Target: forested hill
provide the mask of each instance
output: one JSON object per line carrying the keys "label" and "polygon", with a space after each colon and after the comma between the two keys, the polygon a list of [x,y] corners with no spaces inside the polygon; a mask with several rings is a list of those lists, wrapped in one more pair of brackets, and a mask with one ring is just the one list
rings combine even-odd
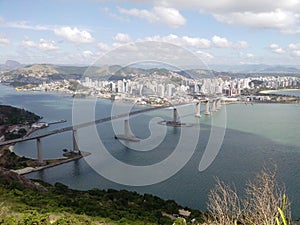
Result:
{"label": "forested hill", "polygon": [[[166,201],[154,196],[147,194],[141,195],[135,192],[110,190],[95,190],[85,191],[73,190],[58,182],[53,186],[42,182],[38,184],[3,168],[0,168],[0,224],[64,224],[128,224],[132,225],[143,224],[172,224],[173,222],[169,217],[173,214],[178,214],[178,210],[183,208],[174,201],[170,200]],[[201,217],[200,211],[187,209],[193,213],[187,218],[189,222],[193,217],[199,221]]]}
{"label": "forested hill", "polygon": [[15,107],[4,105],[0,105],[0,125],[6,125],[25,124],[32,124],[42,118],[37,115],[35,115],[35,114],[24,109],[20,109]]}

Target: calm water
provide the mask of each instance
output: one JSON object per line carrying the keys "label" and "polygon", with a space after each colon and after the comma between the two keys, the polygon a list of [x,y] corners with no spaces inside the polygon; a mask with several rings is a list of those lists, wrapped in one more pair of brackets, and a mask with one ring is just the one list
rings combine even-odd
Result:
{"label": "calm water", "polygon": [[272,92],[272,94],[287,95],[296,96],[300,97],[300,91],[298,90],[279,90],[275,92]]}
{"label": "calm water", "polygon": [[[227,182],[234,183],[238,191],[242,190],[246,181],[254,177],[255,173],[261,170],[263,163],[270,164],[276,160],[279,170],[279,180],[286,184],[288,194],[293,203],[293,218],[300,218],[300,120],[300,105],[278,104],[256,104],[252,105],[236,104],[224,107],[211,117],[202,116],[200,120],[193,117],[194,110],[191,106],[181,110],[183,115],[181,119],[186,122],[195,124],[194,127],[188,128],[188,132],[195,132],[195,126],[200,123],[201,130],[196,150],[189,162],[174,176],[158,184],[136,187],[120,185],[106,179],[95,172],[84,159],[27,175],[30,178],[39,178],[51,183],[61,182],[73,188],[82,189],[90,189],[95,188],[106,189],[111,188],[133,190],[142,193],[150,193],[166,199],[174,199],[180,204],[204,210],[206,209],[207,195],[209,191],[214,185],[214,180],[216,176]],[[0,86],[0,103],[13,105],[27,109],[43,117],[48,122],[67,118],[67,123],[53,125],[38,132],[45,132],[60,127],[71,125],[73,99],[68,96],[40,93],[24,93],[16,92],[11,88]],[[180,128],[167,127],[166,136],[162,143],[154,150],[145,153],[131,150],[124,146],[118,141],[114,139],[114,133],[110,123],[106,123],[97,126],[98,133],[107,148],[114,157],[124,162],[134,165],[148,165],[158,162],[172,154],[173,147],[177,144],[180,133]],[[214,125],[221,126],[225,114],[226,116],[226,134],[219,153],[211,165],[204,172],[199,172],[198,167],[211,131],[212,119]],[[72,149],[71,133],[67,133],[51,136],[43,139],[44,157],[49,158],[61,157],[63,148]],[[153,117],[171,118],[171,110],[161,110],[150,113],[140,115],[131,120],[132,131],[141,138],[145,138],[150,135],[149,122]],[[15,152],[21,155],[36,157],[36,144],[33,140],[15,145]],[[97,100],[95,118],[103,118],[110,115],[111,102],[107,100]],[[86,151],[92,152],[97,151],[97,146],[92,142],[85,141],[81,146]],[[83,103],[94,100],[84,98]],[[193,140],[186,143],[188,147]]]}

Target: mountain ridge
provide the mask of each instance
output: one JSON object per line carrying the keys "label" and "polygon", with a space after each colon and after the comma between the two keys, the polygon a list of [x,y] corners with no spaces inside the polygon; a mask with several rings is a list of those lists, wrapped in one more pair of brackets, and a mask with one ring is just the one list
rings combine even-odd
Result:
{"label": "mountain ridge", "polygon": [[95,78],[105,80],[121,80],[125,78],[128,79],[134,76],[145,76],[156,75],[165,76],[176,73],[183,78],[192,78],[196,79],[203,78],[210,78],[220,76],[243,77],[255,74],[259,76],[268,76],[272,75],[277,76],[283,76],[287,75],[300,76],[300,69],[293,67],[289,67],[280,65],[274,66],[270,66],[262,64],[255,64],[236,67],[229,67],[225,70],[221,70],[216,66],[211,69],[188,69],[177,71],[159,67],[157,68],[122,67],[121,65],[88,66],[66,66],[51,64],[33,64],[29,65],[24,65],[20,68],[7,71],[2,71],[0,74],[0,81],[15,86],[21,86],[31,84],[35,85],[47,82],[73,79],[74,80],[79,80],[85,77]]}

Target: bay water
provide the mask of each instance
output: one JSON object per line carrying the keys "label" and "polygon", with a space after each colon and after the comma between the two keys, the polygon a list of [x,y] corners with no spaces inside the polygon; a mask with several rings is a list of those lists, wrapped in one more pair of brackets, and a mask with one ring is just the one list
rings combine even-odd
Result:
{"label": "bay water", "polygon": [[[199,119],[194,116],[195,106],[189,106],[181,109],[181,120],[195,126],[183,128],[167,127],[164,139],[155,149],[147,152],[136,151],[125,146],[118,140],[114,138],[115,133],[110,122],[97,125],[97,129],[99,136],[112,156],[122,162],[138,166],[154,164],[168,157],[178,143],[182,129],[187,129],[192,138],[197,126],[201,128],[199,137],[186,140],[186,148],[197,141],[195,151],[186,165],[173,176],[159,183],[142,186],[134,186],[118,184],[102,176],[89,165],[89,160],[83,159],[26,175],[27,178],[41,179],[52,184],[60,182],[76,189],[86,190],[95,188],[102,189],[123,189],[156,195],[162,198],[176,200],[179,204],[199,209],[205,211],[209,190],[214,187],[216,177],[235,186],[236,190],[242,195],[247,181],[254,178],[264,165],[271,167],[275,162],[278,167],[278,181],[286,185],[288,195],[292,202],[292,218],[300,218],[300,104],[233,104],[231,105],[223,105],[222,109],[210,116],[203,116]],[[10,87],[0,85],[0,104],[10,105],[26,109],[43,117],[42,121],[49,122],[66,119],[66,123],[51,125],[47,128],[39,130],[34,134],[41,133],[72,125],[72,118],[73,98],[67,95],[38,92],[18,92]],[[165,109],[137,115],[129,121],[133,133],[141,138],[146,138],[152,134],[148,124],[155,117],[168,120],[172,120],[172,110]],[[72,149],[72,132],[59,133],[42,139],[44,158],[55,158],[62,157],[63,149]],[[199,163],[203,155],[212,131],[212,127],[225,128],[225,133],[220,150],[211,165],[203,171],[199,171]],[[36,158],[36,141],[26,141],[15,145],[14,151],[19,155]],[[111,100],[97,99],[95,109],[95,118],[98,119],[110,116],[112,104]],[[92,157],[99,147],[92,140],[83,142],[81,146],[82,150],[93,153],[87,157]],[[81,99],[83,108],[86,103],[96,99]],[[120,171],[121,176],[130,176],[130,174],[124,174]],[[300,92],[294,91],[293,94],[300,94]]]}

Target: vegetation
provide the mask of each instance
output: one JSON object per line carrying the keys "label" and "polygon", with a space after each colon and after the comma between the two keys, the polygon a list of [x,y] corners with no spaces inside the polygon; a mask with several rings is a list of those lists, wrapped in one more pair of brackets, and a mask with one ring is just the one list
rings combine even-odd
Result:
{"label": "vegetation", "polygon": [[1,150],[0,148],[0,153],[1,157],[0,158],[0,166],[3,167],[10,169],[17,169],[24,168],[28,166],[32,166],[36,164],[35,161],[36,160],[29,159],[25,157],[21,157],[17,155],[13,152],[6,148],[2,148]]}
{"label": "vegetation", "polygon": [[2,105],[0,105],[0,125],[6,125],[25,124],[31,124],[39,120],[41,118],[40,117],[31,112],[24,110],[26,109],[21,109],[10,106]]}
{"label": "vegetation", "polygon": [[174,214],[178,214],[178,210],[182,208],[175,202],[171,200],[166,201],[152,195],[146,194],[142,195],[135,192],[131,192],[124,190],[118,191],[110,189],[108,190],[101,190],[95,189],[87,191],[73,190],[61,183],[57,183],[53,186],[41,181],[31,181],[12,172],[6,172],[7,176],[0,175],[0,224],[86,224],[126,224],[130,225],[149,224],[167,224],[180,225],[195,224],[218,225],[291,225],[291,217],[290,202],[286,196],[285,189],[276,183],[276,169],[270,170],[264,168],[253,181],[248,182],[245,192],[246,196],[242,198],[228,185],[217,179],[215,188],[210,191],[209,197],[208,212],[204,216],[200,211],[184,208],[192,213],[188,218],[177,218],[173,220]]}
{"label": "vegetation", "polygon": [[[172,214],[176,214],[181,207],[173,201],[169,200],[166,201],[154,196],[147,194],[141,195],[135,192],[110,190],[95,190],[85,191],[73,190],[58,182],[53,186],[44,183],[40,181],[47,189],[47,191],[38,191],[31,187],[24,186],[22,183],[8,180],[0,176],[0,224],[95,224],[128,224],[132,225],[139,224],[173,224],[172,219],[162,216],[162,212],[166,212]],[[200,218],[201,214],[198,210],[192,210],[192,218],[196,217]]]}
{"label": "vegetation", "polygon": [[287,225],[291,224],[291,215],[290,204],[286,196],[284,188],[279,186],[276,180],[276,168],[272,171],[264,167],[261,173],[257,175],[253,181],[248,183],[245,191],[246,193],[246,197],[241,199],[233,188],[217,179],[216,187],[210,191],[208,208],[210,213],[207,219],[207,224],[222,225],[226,224],[238,225],[236,224],[249,225]]}
{"label": "vegetation", "polygon": [[27,131],[23,128],[20,129],[20,130],[13,132],[11,132],[5,133],[5,140],[14,140],[12,139],[20,138],[27,134]]}

